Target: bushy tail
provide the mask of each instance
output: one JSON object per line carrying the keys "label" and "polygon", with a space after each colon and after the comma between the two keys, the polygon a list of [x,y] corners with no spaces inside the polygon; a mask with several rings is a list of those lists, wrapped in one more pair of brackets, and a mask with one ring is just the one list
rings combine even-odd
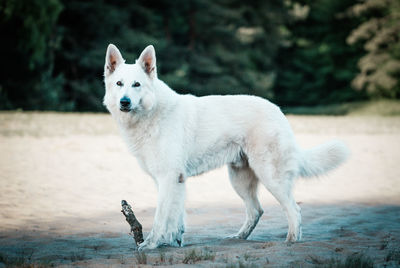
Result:
{"label": "bushy tail", "polygon": [[342,141],[334,140],[315,147],[301,152],[300,163],[300,175],[303,177],[313,177],[321,175],[329,171],[334,169],[344,162],[347,158],[349,154],[349,150],[346,145]]}

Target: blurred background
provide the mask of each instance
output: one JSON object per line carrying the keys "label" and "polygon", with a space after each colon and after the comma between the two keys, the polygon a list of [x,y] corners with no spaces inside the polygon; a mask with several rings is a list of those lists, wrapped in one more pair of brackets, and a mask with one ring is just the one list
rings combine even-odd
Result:
{"label": "blurred background", "polygon": [[[101,102],[104,94],[103,71],[106,48],[109,43],[117,44],[128,64],[134,62],[144,47],[151,43],[155,46],[158,60],[159,77],[179,93],[190,93],[198,96],[210,94],[252,94],[267,98],[283,107],[309,106],[361,102],[378,99],[399,99],[400,92],[400,0],[312,0],[284,1],[280,0],[258,1],[222,0],[159,1],[147,0],[91,1],[59,0],[2,0],[0,4],[0,23],[2,60],[0,76],[0,109],[75,111],[106,111]],[[337,113],[344,113],[342,106]]]}
{"label": "blurred background", "polygon": [[153,182],[139,167],[120,137],[117,126],[102,104],[104,93],[103,72],[106,49],[109,43],[116,44],[129,64],[134,62],[146,45],[153,44],[156,49],[159,77],[179,93],[201,96],[211,94],[252,94],[267,98],[281,107],[286,114],[301,148],[309,148],[335,138],[343,140],[350,147],[351,157],[345,165],[319,180],[300,180],[296,183],[295,196],[302,208],[304,241],[288,248],[283,242],[287,231],[287,222],[281,208],[264,187],[260,187],[260,200],[266,212],[247,243],[221,239],[239,230],[245,216],[242,201],[230,185],[226,168],[221,168],[187,181],[187,247],[179,249],[166,248],[163,259],[160,251],[148,252],[148,265],[159,265],[169,259],[171,265],[182,265],[187,250],[215,252],[215,260],[202,262],[203,266],[228,267],[349,267],[346,260],[359,252],[369,257],[367,267],[399,267],[400,260],[400,0],[394,0],[167,0],[98,0],[88,1],[66,0],[0,0],[0,267],[43,267],[63,265],[78,267],[129,266],[144,263],[133,256],[132,238],[127,235],[128,227],[121,213],[120,200],[125,199],[134,207],[135,214],[143,225],[145,235],[150,231],[157,202],[157,189]]}

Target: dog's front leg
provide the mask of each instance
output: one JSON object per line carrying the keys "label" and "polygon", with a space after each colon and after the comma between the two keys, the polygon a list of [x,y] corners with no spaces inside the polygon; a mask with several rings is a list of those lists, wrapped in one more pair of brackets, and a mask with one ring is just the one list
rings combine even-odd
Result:
{"label": "dog's front leg", "polygon": [[173,246],[182,246],[183,242],[183,234],[185,229],[184,224],[184,214],[185,188],[185,184],[179,182],[178,177],[165,177],[157,179],[158,187],[158,200],[153,227],[153,228],[144,242],[139,245],[139,250],[156,248],[161,245],[165,244]]}

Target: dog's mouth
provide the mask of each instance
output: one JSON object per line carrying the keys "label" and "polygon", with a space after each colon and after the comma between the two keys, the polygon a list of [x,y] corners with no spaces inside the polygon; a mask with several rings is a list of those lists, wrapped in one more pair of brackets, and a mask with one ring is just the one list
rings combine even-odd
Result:
{"label": "dog's mouth", "polygon": [[133,110],[128,107],[120,107],[120,111],[125,112],[131,112],[129,111]]}

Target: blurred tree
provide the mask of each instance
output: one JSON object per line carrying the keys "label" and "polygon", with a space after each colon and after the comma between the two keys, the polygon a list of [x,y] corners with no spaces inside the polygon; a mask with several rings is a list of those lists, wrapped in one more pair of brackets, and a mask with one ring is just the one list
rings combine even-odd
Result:
{"label": "blurred tree", "polygon": [[[279,27],[285,17],[285,8],[280,0],[264,1],[253,1],[249,3],[233,0],[225,0],[211,1],[202,0],[198,1],[189,1],[181,10],[186,25],[182,39],[172,33],[172,40],[186,48],[181,50],[186,52],[184,60],[175,71],[185,83],[175,83],[171,78],[171,84],[179,91],[183,93],[192,93],[196,95],[219,94],[253,94],[265,97],[271,97],[271,89],[274,82],[274,56],[280,42]],[[172,25],[172,32],[183,28],[179,25]]]}
{"label": "blurred tree", "polygon": [[[359,41],[352,46],[347,45],[345,41],[351,30],[355,28],[360,20],[359,16],[338,16],[354,4],[353,0],[299,0],[295,2],[277,0],[244,2],[237,0],[180,0],[176,1],[158,0],[95,0],[91,1],[65,0],[33,0],[29,1],[5,0],[0,3],[0,29],[3,38],[0,47],[5,53],[6,70],[0,73],[0,108],[44,109],[90,111],[103,111],[102,98],[104,94],[103,71],[105,51],[109,42],[118,46],[129,63],[133,62],[145,46],[153,44],[157,52],[159,76],[178,92],[197,95],[218,94],[253,94],[272,99],[286,105],[305,105],[353,100],[364,94],[351,89],[350,82],[357,73],[357,63],[363,49]],[[287,23],[289,17],[295,18]]]}
{"label": "blurred tree", "polygon": [[365,90],[371,97],[379,97],[400,98],[400,0],[367,0],[353,6],[346,12],[349,17],[356,17],[362,19],[362,23],[351,32],[346,41],[351,45],[364,43],[364,48],[367,53],[358,61],[358,65],[360,72],[352,82],[353,87],[359,90]]}
{"label": "blurred tree", "polygon": [[346,44],[346,38],[352,29],[356,26],[357,20],[353,18],[338,16],[353,4],[354,0],[300,0],[295,2],[287,2],[292,18],[282,30],[282,34],[287,37],[279,52],[277,59],[278,69],[276,83],[274,89],[275,99],[279,104],[295,106],[302,105],[311,105],[351,101],[363,97],[363,95],[352,90],[350,83],[357,71],[356,63],[361,53],[360,47],[351,47]]}
{"label": "blurred tree", "polygon": [[180,93],[191,93],[196,95],[242,93],[249,93],[269,97],[274,80],[273,56],[279,44],[279,27],[286,11],[280,0],[262,1],[253,1],[250,5],[237,0],[207,0],[175,1],[133,0],[107,1],[99,0],[87,2],[73,0],[64,2],[64,11],[59,18],[59,25],[64,36],[61,49],[56,53],[56,72],[65,75],[65,91],[70,101],[74,103],[77,110],[102,110],[101,99],[104,93],[102,79],[105,50],[109,43],[115,43],[129,62],[133,61],[147,44],[153,44],[156,48],[159,76]]}
{"label": "blurred tree", "polygon": [[2,52],[3,67],[0,73],[0,109],[14,109],[18,108],[29,109],[66,109],[69,104],[61,101],[63,94],[62,90],[63,82],[63,76],[53,76],[53,56],[54,50],[58,47],[60,36],[55,29],[55,25],[59,14],[62,10],[62,6],[58,0],[34,0],[30,1],[8,0],[3,0],[0,4],[0,29],[2,40],[0,43],[0,49]]}
{"label": "blurred tree", "polygon": [[[103,70],[106,48],[109,43],[114,43],[121,49],[123,56],[130,61],[143,49],[145,44],[156,43],[157,37],[150,31],[151,25],[145,23],[150,19],[154,17],[152,12],[144,8],[136,1],[121,0],[115,1],[93,0],[95,1],[63,0],[64,9],[59,18],[58,26],[63,35],[61,46],[55,54],[55,74],[62,74],[65,78],[64,91],[69,102],[73,103],[73,109],[80,111],[97,111],[104,110],[101,99],[104,95]],[[143,24],[148,27],[141,29],[138,24]]]}

